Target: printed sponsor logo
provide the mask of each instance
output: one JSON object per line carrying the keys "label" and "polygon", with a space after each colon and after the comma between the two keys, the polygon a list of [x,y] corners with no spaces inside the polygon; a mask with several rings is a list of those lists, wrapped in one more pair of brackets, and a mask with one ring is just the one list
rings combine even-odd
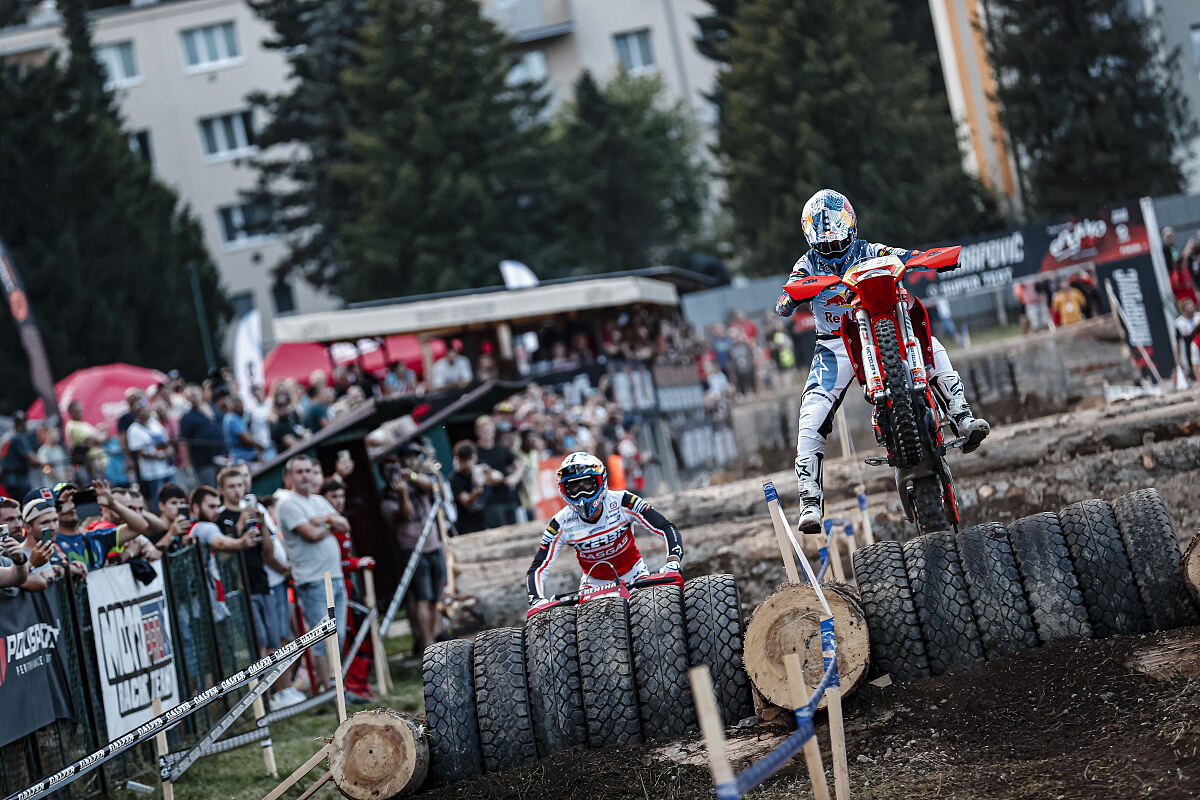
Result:
{"label": "printed sponsor logo", "polygon": [[31,670],[47,664],[55,651],[61,628],[45,623],[37,623],[21,631],[7,635],[0,643],[0,685],[2,685],[10,667],[16,675],[23,675]]}

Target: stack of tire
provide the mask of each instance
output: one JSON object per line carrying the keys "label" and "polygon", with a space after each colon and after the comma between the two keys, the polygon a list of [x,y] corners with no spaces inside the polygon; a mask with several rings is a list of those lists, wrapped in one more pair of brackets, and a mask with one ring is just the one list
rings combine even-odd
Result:
{"label": "stack of tire", "polygon": [[901,682],[984,665],[987,661],[1064,638],[1096,638],[1169,629],[1198,623],[1200,615],[1185,582],[1178,543],[1170,515],[1156,489],[1145,489],[1119,497],[1111,503],[1095,499],[1069,505],[1057,513],[1032,514],[1007,526],[992,522],[960,531],[925,534],[902,544],[887,540],[859,550],[852,556],[869,632],[872,672]]}
{"label": "stack of tire", "polygon": [[682,591],[674,584],[635,590],[629,600],[609,596],[578,605],[559,606],[537,614],[524,626],[481,632],[474,641],[456,640],[436,644],[426,650],[423,663],[424,695],[430,740],[431,780],[442,785],[526,764],[571,748],[632,744],[648,739],[679,734],[697,728],[688,675],[689,666],[708,665],[723,719],[731,724],[753,713],[749,685],[742,661],[743,631],[737,586],[732,575],[710,575],[687,581]]}

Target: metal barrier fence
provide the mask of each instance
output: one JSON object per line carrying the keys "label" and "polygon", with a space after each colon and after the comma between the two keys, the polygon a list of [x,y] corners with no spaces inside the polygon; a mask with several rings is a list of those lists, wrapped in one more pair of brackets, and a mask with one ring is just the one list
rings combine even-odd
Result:
{"label": "metal barrier fence", "polygon": [[[196,544],[163,555],[163,572],[171,620],[171,636],[180,696],[191,697],[219,685],[221,681],[258,660],[258,651],[241,553],[216,553]],[[46,590],[58,593],[63,654],[74,719],[62,719],[0,749],[0,797],[17,791],[90,753],[105,741],[106,724],[86,585],[62,579]],[[159,773],[152,741],[138,745],[59,791],[58,796],[84,799],[109,797],[132,781],[152,785]],[[197,711],[169,733],[171,750],[185,749],[196,743],[238,699],[231,693]],[[216,621],[208,586],[210,563],[224,587],[227,617]],[[234,734],[254,731],[254,719],[241,720],[230,731]]]}

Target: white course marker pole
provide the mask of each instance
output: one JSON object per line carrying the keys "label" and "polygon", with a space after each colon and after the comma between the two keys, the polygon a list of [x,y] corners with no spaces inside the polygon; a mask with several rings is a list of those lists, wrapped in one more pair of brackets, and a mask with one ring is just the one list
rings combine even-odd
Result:
{"label": "white course marker pole", "polygon": [[[168,754],[169,750],[166,733],[166,729],[160,729],[155,737],[157,755],[161,758]],[[173,783],[167,779],[163,779],[162,784],[163,800],[174,800]],[[156,718],[162,715],[162,704],[160,698],[156,697],[153,700],[153,713]]]}
{"label": "white course marker pole", "polygon": [[[271,739],[269,737],[262,742],[262,748],[265,768],[269,777],[278,777],[276,761]],[[266,715],[266,709],[262,694],[253,701],[253,714],[256,722]],[[252,681],[249,688],[254,689],[259,681]],[[265,694],[269,694],[272,687],[268,687]]]}
{"label": "white course marker pole", "polygon": [[772,483],[768,482],[763,484],[765,494],[777,537],[787,577],[790,583],[799,583],[800,579],[796,564],[796,557],[804,558],[803,552],[794,553],[791,543],[788,524],[783,514],[777,494]]}
{"label": "white course marker pole", "polygon": [[[327,661],[335,678],[335,695],[339,724],[347,718],[346,702],[344,692],[340,647],[338,633],[335,625],[333,632],[326,638],[325,645]],[[327,570],[324,574],[324,579],[328,613],[332,615],[334,611],[334,597],[331,573]]]}
{"label": "white course marker pole", "polygon": [[702,665],[690,668],[689,675],[693,698],[706,748],[715,786],[733,782],[734,778],[728,755],[724,733],[724,726],[717,706],[708,666]]}
{"label": "white course marker pole", "polygon": [[377,597],[375,587],[373,568],[363,570],[365,600],[369,609],[374,610],[375,614],[371,616],[370,635],[374,659],[374,666],[377,685],[381,694],[388,692],[392,687],[387,660],[380,631]]}
{"label": "white course marker pole", "polygon": [[[829,800],[829,793],[818,744],[815,734],[808,739],[803,746],[804,757],[816,800]],[[795,652],[784,655],[784,662],[792,695],[792,704],[798,709],[809,703],[809,693],[804,680],[802,667],[799,655]]]}

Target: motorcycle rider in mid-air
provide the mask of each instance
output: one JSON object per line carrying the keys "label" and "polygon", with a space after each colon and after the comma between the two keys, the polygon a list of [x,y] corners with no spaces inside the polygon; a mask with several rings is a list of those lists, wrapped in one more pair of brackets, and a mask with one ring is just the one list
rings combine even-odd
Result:
{"label": "motorcycle rider in mid-air", "polygon": [[[801,504],[798,526],[803,533],[820,533],[823,516],[822,464],[826,439],[832,429],[833,419],[854,374],[840,331],[850,309],[844,298],[845,286],[835,286],[819,294],[811,303],[817,329],[817,342],[800,409],[795,467]],[[811,276],[844,275],[848,269],[863,260],[892,254],[906,263],[919,252],[858,240],[856,214],[847,198],[834,190],[821,189],[806,202],[801,226],[810,249],[793,265],[790,282]],[[930,333],[934,362],[929,374],[930,383],[941,402],[957,435],[965,438],[961,451],[968,454],[978,447],[991,430],[987,421],[974,417],[965,398],[964,387],[942,344]],[[797,305],[785,291],[777,300],[776,313],[786,318],[793,313]],[[910,296],[910,305],[921,301]]]}
{"label": "motorcycle rider in mid-air", "polygon": [[666,540],[667,559],[662,572],[679,572],[683,554],[681,536],[676,526],[639,496],[627,491],[615,491],[608,488],[607,469],[601,460],[587,452],[573,452],[565,458],[557,472],[559,491],[567,505],[549,521],[527,575],[527,587],[530,605],[534,606],[544,601],[544,577],[564,545],[574,547],[582,572],[580,590],[619,579],[628,583],[650,574],[634,540],[632,526],[635,522]]}

